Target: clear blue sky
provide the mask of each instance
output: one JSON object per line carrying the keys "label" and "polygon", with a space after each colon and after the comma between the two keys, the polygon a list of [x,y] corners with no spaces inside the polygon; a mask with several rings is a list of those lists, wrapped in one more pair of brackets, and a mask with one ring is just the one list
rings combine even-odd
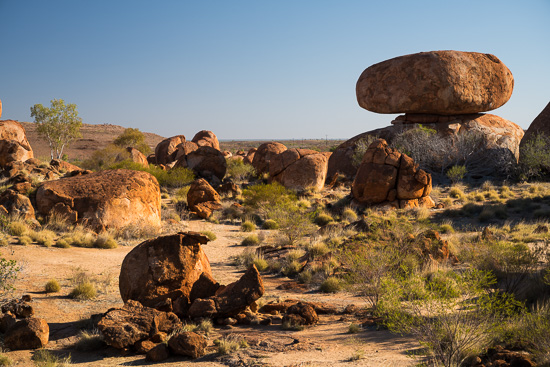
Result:
{"label": "clear blue sky", "polygon": [[113,0],[0,0],[0,98],[3,103],[3,118],[31,122],[30,107],[38,102],[48,106],[51,99],[58,98],[77,105],[84,122],[94,124],[111,123],[168,136],[183,134],[190,138],[200,129],[213,130],[220,139],[347,138],[372,129],[387,126],[396,115],[375,114],[358,107],[355,95],[355,84],[362,71],[372,64],[397,56],[424,51],[451,49],[495,54],[509,67],[515,78],[515,89],[509,103],[493,112],[526,128],[550,100],[550,0],[373,1],[273,0],[230,1],[226,0],[165,1]]}

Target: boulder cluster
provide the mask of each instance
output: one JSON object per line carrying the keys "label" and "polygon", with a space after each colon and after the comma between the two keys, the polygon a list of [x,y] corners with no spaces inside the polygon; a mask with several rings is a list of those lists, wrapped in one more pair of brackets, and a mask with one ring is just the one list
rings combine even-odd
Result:
{"label": "boulder cluster", "polygon": [[353,198],[363,204],[372,205],[386,202],[390,205],[397,208],[422,207],[432,208],[435,204],[429,196],[432,188],[432,182],[431,175],[418,167],[411,158],[389,147],[386,141],[382,139],[378,139],[369,146],[363,158],[353,182],[352,190]]}
{"label": "boulder cluster", "polygon": [[12,300],[6,303],[1,306],[0,323],[0,333],[4,334],[3,338],[5,347],[11,350],[21,350],[42,348],[46,346],[49,340],[49,326],[45,320],[34,317],[34,309],[30,303],[33,298],[29,295],[25,295],[19,300]]}

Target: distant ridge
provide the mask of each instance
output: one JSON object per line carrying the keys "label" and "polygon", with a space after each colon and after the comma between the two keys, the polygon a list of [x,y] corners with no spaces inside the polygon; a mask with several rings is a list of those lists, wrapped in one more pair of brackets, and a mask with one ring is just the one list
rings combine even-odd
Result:
{"label": "distant ridge", "polygon": [[[72,142],[64,151],[70,160],[75,159],[81,160],[90,157],[94,151],[104,148],[108,145],[126,129],[125,127],[109,124],[83,124],[81,130],[82,138]],[[20,122],[26,130],[27,138],[34,152],[35,157],[48,162],[50,158],[50,150],[47,141],[40,137],[36,131],[36,124],[31,122]],[[146,143],[150,146],[153,152],[158,143],[165,138],[161,136],[153,133],[144,132]]]}

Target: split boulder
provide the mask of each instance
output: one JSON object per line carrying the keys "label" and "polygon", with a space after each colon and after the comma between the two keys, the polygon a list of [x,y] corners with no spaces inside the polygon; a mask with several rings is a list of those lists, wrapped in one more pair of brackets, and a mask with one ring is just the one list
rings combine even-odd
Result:
{"label": "split boulder", "polygon": [[190,186],[187,196],[187,202],[190,210],[196,214],[201,218],[205,219],[209,218],[214,210],[218,210],[222,208],[221,200],[219,195],[205,179],[202,178],[194,181]]}
{"label": "split boulder", "polygon": [[273,157],[278,154],[283,152],[283,151],[287,150],[287,147],[280,143],[276,142],[267,142],[269,143],[264,143],[259,146],[254,154],[252,161],[252,165],[258,174],[265,173],[269,173],[270,162]]}
{"label": "split boulder", "polygon": [[308,188],[313,188],[318,191],[322,190],[326,179],[329,153],[320,153],[316,151],[304,149],[289,149],[271,157],[269,168],[269,173],[272,180],[280,183],[285,187],[297,190],[304,190]]}
{"label": "split boulder", "polygon": [[160,164],[165,165],[173,162],[176,160],[177,148],[178,145],[186,141],[184,135],[178,135],[163,140],[156,146],[155,151],[156,164]]}

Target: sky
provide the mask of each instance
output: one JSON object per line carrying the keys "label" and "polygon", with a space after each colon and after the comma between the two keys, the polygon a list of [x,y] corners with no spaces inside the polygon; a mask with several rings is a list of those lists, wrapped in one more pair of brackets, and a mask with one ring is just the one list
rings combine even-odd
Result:
{"label": "sky", "polygon": [[190,139],[199,130],[211,130],[222,140],[261,139],[345,139],[370,130],[387,126],[397,116],[373,113],[358,107],[354,87],[363,70],[373,64],[398,56],[432,50],[454,50],[490,53],[501,59],[514,74],[515,86],[511,99],[502,107],[491,112],[516,123],[525,129],[550,101],[550,0],[373,1],[277,0],[268,1],[186,0],[102,0],[86,1],[64,0],[0,0],[0,99],[3,105],[2,119],[32,121],[30,107],[38,103],[49,105],[51,99],[64,99],[66,103],[75,103],[84,122],[91,124],[114,124],[168,136],[183,134]]}

